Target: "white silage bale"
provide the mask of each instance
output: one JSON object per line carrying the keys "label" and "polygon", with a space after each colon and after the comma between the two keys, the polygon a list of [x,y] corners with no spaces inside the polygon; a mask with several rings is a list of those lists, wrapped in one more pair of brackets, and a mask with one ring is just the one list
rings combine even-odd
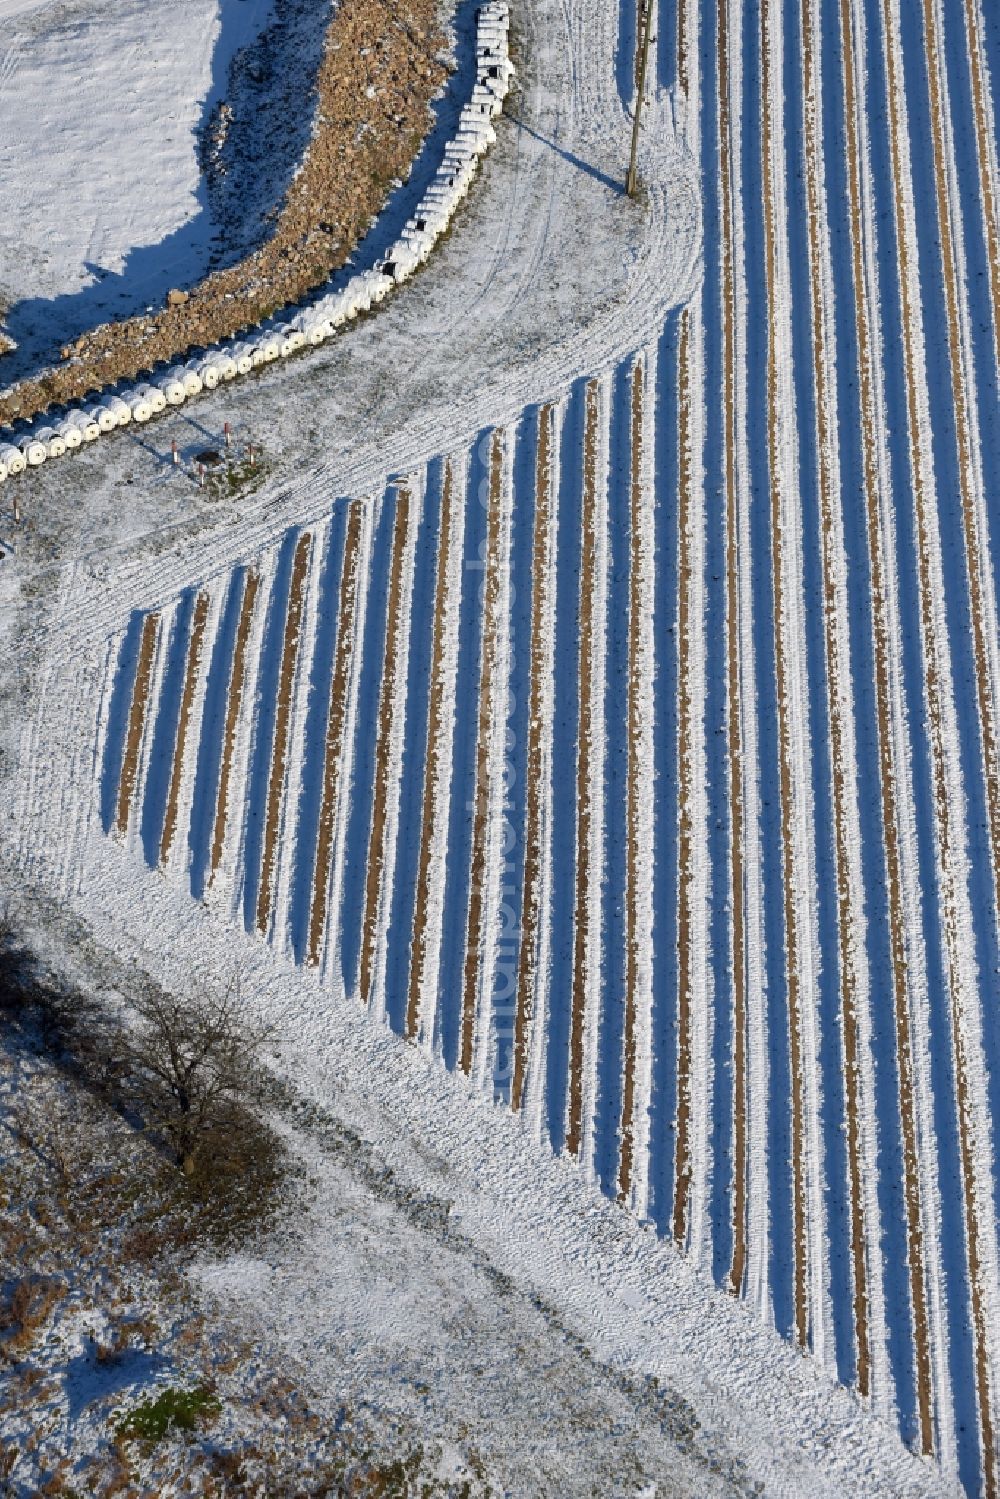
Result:
{"label": "white silage bale", "polygon": [[239,372],[236,360],[228,350],[219,350],[213,356],[213,361],[220,371],[222,379],[229,381],[235,378]]}
{"label": "white silage bale", "polygon": [[433,238],[424,232],[404,230],[401,241],[410,248],[420,264],[426,263],[433,247]]}
{"label": "white silage bale", "polygon": [[133,420],[138,423],[144,423],[150,420],[153,414],[152,407],[146,395],[140,390],[134,389],[125,397]]}
{"label": "white silage bale", "polygon": [[360,278],[366,294],[369,298],[369,305],[381,303],[391,290],[391,282],[383,273],[375,269],[371,269],[363,274]]}
{"label": "white silage bale", "polygon": [[220,365],[212,358],[203,358],[197,366],[197,372],[201,379],[203,388],[207,390],[214,390],[220,382],[222,375]]}
{"label": "white silage bale", "polygon": [[240,343],[233,346],[230,351],[231,355],[235,361],[239,375],[244,376],[250,373],[253,366],[252,352],[248,345]]}
{"label": "white silage bale", "polygon": [[166,396],[158,385],[147,382],[143,382],[135,388],[143,394],[150,405],[151,411],[154,416],[160,414],[166,409],[167,403]]}
{"label": "white silage bale", "polygon": [[410,276],[415,270],[419,264],[419,259],[411,247],[398,241],[392,248],[392,257],[395,267],[394,279],[398,285]]}
{"label": "white silage bale", "polygon": [[357,316],[363,306],[367,309],[359,282],[357,278],[352,278],[344,290],[346,316],[351,319]]}
{"label": "white silage bale", "polygon": [[88,412],[98,424],[102,434],[108,434],[118,426],[118,419],[107,400],[100,402],[92,408]]}
{"label": "white silage bale", "polygon": [[308,344],[313,347],[318,346],[333,333],[332,327],[326,319],[320,316],[314,316],[305,321],[303,330]]}
{"label": "white silage bale", "polygon": [[52,426],[46,426],[39,427],[35,434],[38,441],[45,444],[47,456],[49,458],[58,458],[64,455],[66,451],[65,442]]}
{"label": "white silage bale", "polygon": [[92,409],[76,409],[69,413],[68,420],[72,421],[79,428],[84,444],[94,441],[99,437],[101,429]]}
{"label": "white silage bale", "polygon": [[24,472],[27,465],[23,452],[13,444],[3,444],[0,448],[0,457],[3,461],[8,475],[12,477]]}
{"label": "white silage bale", "polygon": [[132,420],[132,410],[127,402],[118,395],[114,395],[107,398],[105,403],[114,416],[116,426],[125,426]]}
{"label": "white silage bale", "polygon": [[4,482],[8,476],[8,469],[3,454],[3,449],[0,449],[0,483]]}
{"label": "white silage bale", "polygon": [[56,431],[64,442],[66,451],[75,451],[83,445],[83,436],[78,426],[70,418],[65,418],[56,424]]}
{"label": "white silage bale", "polygon": [[275,331],[271,330],[267,334],[262,336],[261,346],[266,362],[271,362],[281,357],[282,337]]}
{"label": "white silage bale", "polygon": [[169,406],[174,407],[182,405],[187,397],[187,392],[182,371],[171,369],[158,379],[157,384]]}
{"label": "white silage bale", "polygon": [[352,290],[352,304],[356,315],[369,311],[372,304],[372,292],[363,274],[354,278]]}
{"label": "white silage bale", "polygon": [[305,340],[301,330],[286,324],[279,334],[279,353],[282,360],[289,357],[303,347]]}
{"label": "white silage bale", "polygon": [[47,445],[36,435],[30,434],[20,439],[19,447],[28,467],[39,467],[46,461],[48,454]]}

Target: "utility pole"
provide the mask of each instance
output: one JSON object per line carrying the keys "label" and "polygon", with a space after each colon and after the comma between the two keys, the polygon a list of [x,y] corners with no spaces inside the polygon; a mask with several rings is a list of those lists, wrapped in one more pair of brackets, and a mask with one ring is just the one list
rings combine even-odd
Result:
{"label": "utility pole", "polygon": [[626,182],[626,194],[634,199],[637,189],[637,154],[649,48],[651,38],[653,5],[652,0],[645,0],[641,25],[641,44],[635,109],[632,133],[630,159]]}

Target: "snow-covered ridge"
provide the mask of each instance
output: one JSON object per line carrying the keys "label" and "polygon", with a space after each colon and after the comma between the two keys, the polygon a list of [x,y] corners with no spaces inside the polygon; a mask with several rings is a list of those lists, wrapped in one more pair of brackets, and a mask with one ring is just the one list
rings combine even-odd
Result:
{"label": "snow-covered ridge", "polygon": [[457,131],[445,149],[442,163],[397,241],[374,268],[333,279],[330,291],[307,308],[267,320],[251,335],[220,342],[201,355],[135,381],[112,386],[94,404],[72,406],[59,417],[44,413],[21,431],[0,432],[0,482],[74,450],[132,422],[142,423],[194,396],[310,346],[317,347],[360,313],[370,311],[425,263],[472,184],[480,158],[497,138],[491,121],[501,112],[514,70],[508,52],[509,12],[507,0],[487,0],[476,16],[476,83],[460,114]]}

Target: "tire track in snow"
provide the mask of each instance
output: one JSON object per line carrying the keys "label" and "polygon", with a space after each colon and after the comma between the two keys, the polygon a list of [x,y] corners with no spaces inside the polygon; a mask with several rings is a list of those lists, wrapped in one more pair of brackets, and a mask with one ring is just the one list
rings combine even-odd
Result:
{"label": "tire track in snow", "polygon": [[136,674],[134,680],[118,794],[115,824],[122,837],[127,834],[138,772],[140,755],[147,715],[150,681],[159,633],[160,616],[157,611],[146,615],[143,623]]}
{"label": "tire track in snow", "polygon": [[[736,305],[730,103],[729,40],[726,0],[718,0],[718,119],[723,325],[723,390],[726,578],[727,746],[730,793],[730,880],[733,1029],[733,1162],[732,1253],[729,1275],[730,1288],[739,1295],[745,1286],[748,1249],[748,1026],[745,891],[745,815],[739,561],[740,549],[737,480]],[[685,701],[682,789],[690,778],[690,767],[693,703]],[[686,459],[681,503],[687,518],[680,532],[684,537],[690,524],[690,458]],[[691,814],[682,801],[688,846],[685,860],[690,864]],[[690,561],[682,573],[685,588],[683,608],[686,616],[690,574]],[[680,624],[680,648],[687,653],[688,623]],[[685,369],[683,388],[690,426],[690,397]],[[686,901],[686,879],[682,881],[681,901]],[[685,974],[689,992],[687,1004],[690,1009],[690,971]],[[682,1226],[675,1213],[675,1238]]]}
{"label": "tire track in snow", "polygon": [[431,892],[430,875],[433,852],[441,837],[440,812],[437,795],[445,737],[448,727],[445,705],[448,682],[445,660],[448,592],[452,571],[452,552],[455,541],[453,511],[456,506],[454,473],[451,461],[446,461],[442,486],[439,552],[435,592],[428,731],[422,805],[420,850],[413,922],[407,1006],[404,1032],[408,1040],[416,1040],[422,1029],[421,998],[424,991]]}
{"label": "tire track in snow", "polygon": [[322,796],[319,815],[310,907],[307,947],[307,963],[314,967],[320,962],[328,909],[329,887],[332,866],[336,808],[342,795],[344,739],[349,682],[354,649],[358,591],[358,565],[362,532],[362,501],[350,503],[340,583],[334,663],[330,687],[324,755]]}
{"label": "tire track in snow", "polygon": [[236,730],[240,715],[247,670],[247,647],[260,585],[260,573],[255,569],[250,569],[245,576],[243,596],[237,629],[226,711],[215,818],[214,822],[209,867],[209,883],[221,864],[227,829],[231,779],[233,767]]}
{"label": "tire track in snow", "polygon": [[691,1054],[692,1045],[693,971],[692,893],[693,889],[693,819],[692,792],[695,705],[691,693],[691,620],[693,499],[691,420],[690,315],[682,313],[678,360],[679,463],[678,524],[681,552],[678,593],[678,672],[680,703],[678,741],[678,865],[677,960],[678,964],[676,1158],[672,1224],[673,1238],[683,1248],[688,1240],[688,1214],[692,1175],[691,1148],[692,1102]]}
{"label": "tire track in snow", "polygon": [[877,396],[876,347],[870,270],[866,260],[865,210],[858,122],[864,118],[859,85],[863,87],[864,67],[859,65],[860,37],[852,25],[854,0],[840,0],[841,53],[843,68],[849,196],[852,226],[851,249],[862,417],[868,552],[871,575],[871,600],[880,783],[892,970],[900,1113],[902,1128],[908,1271],[912,1315],[917,1408],[921,1450],[933,1451],[929,1292],[926,1276],[923,1225],[924,1209],[918,1143],[905,892],[897,790],[896,745],[892,727],[899,690],[892,678],[893,634],[890,610],[890,553],[880,510],[883,481],[876,424],[881,407]]}
{"label": "tire track in snow", "polygon": [[840,961],[839,966],[850,1207],[850,1242],[857,1388],[863,1396],[871,1393],[870,1277],[865,1184],[862,1138],[862,1047],[858,1009],[867,999],[867,975],[864,969],[862,933],[863,914],[861,877],[851,850],[859,846],[853,711],[845,671],[849,674],[850,648],[847,633],[842,525],[835,509],[839,501],[840,476],[836,456],[837,417],[835,375],[831,365],[830,313],[828,303],[828,261],[820,235],[826,220],[817,50],[820,38],[812,0],[801,0],[805,158],[818,478],[829,733],[831,740],[833,822]]}
{"label": "tire track in snow", "polygon": [[405,701],[398,685],[406,670],[400,671],[404,632],[407,628],[404,594],[407,555],[412,553],[411,539],[416,525],[412,515],[416,508],[411,482],[398,487],[395,510],[386,618],[385,651],[379,704],[375,762],[375,778],[371,807],[371,828],[366,866],[365,893],[358,985],[361,1002],[367,1005],[371,998],[378,958],[377,947],[383,936],[379,921],[383,900],[383,882],[388,856],[390,805],[390,777],[398,723],[405,710]]}
{"label": "tire track in snow", "polygon": [[[981,1260],[982,1246],[974,1152],[969,1119],[968,1006],[978,1003],[976,977],[968,940],[967,865],[961,769],[956,757],[957,737],[949,645],[939,616],[938,601],[944,598],[926,374],[907,116],[898,10],[891,0],[881,0],[889,122],[889,144],[892,167],[892,202],[899,267],[907,421],[910,440],[910,461],[928,746],[930,754],[936,864],[941,898],[940,930],[944,942],[956,1095],[968,1271],[972,1308],[980,1437],[988,1492],[995,1493],[996,1459],[989,1391],[989,1359]],[[950,1415],[942,1403],[950,1382],[943,1367],[938,1380],[938,1443],[944,1463],[951,1466],[953,1438]]]}
{"label": "tire track in snow", "polygon": [[[996,911],[1000,918],[1000,780],[991,653],[986,633],[996,642],[996,610],[979,532],[986,515],[979,490],[980,456],[974,434],[978,427],[974,405],[974,382],[966,312],[961,301],[957,247],[960,228],[953,220],[955,164],[946,130],[945,84],[940,61],[944,45],[938,8],[931,0],[923,0],[924,46],[929,94],[940,258],[945,295],[952,396],[979,719],[991,843]],[[988,1112],[982,1106],[983,1064],[977,1014],[969,1014],[955,974],[952,983],[952,1015],[959,1133],[966,1212],[970,1287],[975,1345],[975,1368],[985,1492],[992,1499],[999,1491],[991,1374],[995,1378],[997,1298],[989,1293],[996,1276],[995,1228],[991,1225],[992,1194],[980,1162],[988,1141]],[[946,846],[952,838],[945,826],[941,842]],[[971,1123],[973,1105],[982,1125]],[[973,989],[969,1009],[975,1009],[978,1000]],[[948,811],[948,792],[943,790],[943,810]],[[976,1141],[982,1131],[987,1141]]]}
{"label": "tire track in snow", "polygon": [[792,726],[789,721],[790,676],[788,615],[792,605],[786,586],[784,467],[781,443],[780,391],[777,290],[778,258],[773,156],[775,135],[773,106],[776,95],[772,74],[771,43],[773,28],[770,0],[762,0],[760,11],[762,116],[762,176],[768,316],[767,392],[772,581],[774,592],[775,664],[780,807],[791,1078],[791,1140],[794,1320],[796,1339],[802,1348],[808,1346],[810,1327],[807,1202],[806,1131],[803,1062],[802,942],[797,897],[795,850]]}
{"label": "tire track in snow", "polygon": [[202,589],[195,602],[188,652],[166,808],[159,850],[159,860],[162,867],[168,861],[176,832],[178,819],[178,805],[192,711],[201,663],[202,647],[208,618],[210,598],[208,593]]}
{"label": "tire track in snow", "polygon": [[589,994],[593,972],[600,964],[600,930],[593,927],[591,886],[600,883],[599,853],[595,855],[591,775],[600,774],[599,766],[592,769],[594,681],[596,655],[594,593],[592,583],[597,571],[597,546],[596,527],[600,406],[598,382],[591,380],[585,390],[583,496],[583,537],[580,573],[579,622],[579,721],[576,781],[576,859],[573,960],[569,1052],[569,1092],[565,1149],[573,1156],[579,1155],[583,1130],[584,1056]]}
{"label": "tire track in snow", "polygon": [[304,589],[312,546],[312,534],[304,531],[296,542],[285,622],[277,697],[275,725],[267,793],[260,879],[256,907],[256,927],[261,934],[266,934],[270,925],[276,844],[287,765],[293,689],[300,643]]}
{"label": "tire track in snow", "polygon": [[550,403],[539,409],[534,528],[532,547],[531,654],[527,752],[524,868],[516,994],[514,1061],[510,1102],[515,1113],[521,1107],[531,1028],[534,1020],[536,992],[539,981],[539,934],[544,848],[544,758],[545,714],[551,670],[551,637],[547,631],[552,593],[553,507],[554,480],[552,460],[554,409]]}
{"label": "tire track in snow", "polygon": [[645,356],[638,357],[631,371],[631,469],[629,477],[630,538],[629,579],[626,829],[625,1009],[623,1039],[623,1071],[618,1196],[625,1203],[635,1194],[634,1207],[645,1217],[646,1205],[649,1085],[650,951],[652,922],[650,826],[648,812],[653,794],[650,714],[652,701],[650,608],[652,539],[649,533],[649,509],[651,446],[648,427],[647,365]]}
{"label": "tire track in snow", "polygon": [[475,789],[473,801],[473,828],[462,997],[459,1066],[468,1076],[473,1064],[481,961],[486,922],[485,906],[490,802],[490,755],[495,707],[495,666],[499,642],[501,581],[500,573],[503,435],[495,429],[490,442],[487,542],[483,585],[482,632]]}

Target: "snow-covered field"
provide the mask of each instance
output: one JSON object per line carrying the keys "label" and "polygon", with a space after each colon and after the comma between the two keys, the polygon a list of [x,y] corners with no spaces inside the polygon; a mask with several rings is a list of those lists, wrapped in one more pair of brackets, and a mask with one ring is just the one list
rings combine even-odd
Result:
{"label": "snow-covered field", "polygon": [[[322,1331],[344,1296],[406,1366],[433,1343],[455,1244],[499,1270],[617,1371],[655,1377],[688,1402],[701,1426],[694,1463],[718,1461],[734,1488],[781,1493],[996,1493],[1000,1315],[993,1115],[999,1078],[996,548],[989,476],[999,460],[997,166],[990,84],[1000,52],[976,0],[901,9],[891,0],[660,0],[640,209],[621,198],[635,47],[630,5],[522,0],[511,8],[520,90],[454,232],[402,297],[315,354],[42,471],[18,490],[31,527],[0,568],[13,668],[3,858],[7,873],[168,984],[226,983],[238,963],[250,1002],[282,1017],[285,1068],[308,1103],[335,1106],[413,1191],[446,1202],[451,1247],[377,1289],[343,1270],[341,1186],[330,1176],[330,1213],[264,1259],[205,1270],[210,1288],[301,1355],[332,1358]],[[263,454],[258,485],[222,502],[169,458],[219,444],[223,421]],[[706,1468],[675,1474],[680,1492],[710,1492]]]}

